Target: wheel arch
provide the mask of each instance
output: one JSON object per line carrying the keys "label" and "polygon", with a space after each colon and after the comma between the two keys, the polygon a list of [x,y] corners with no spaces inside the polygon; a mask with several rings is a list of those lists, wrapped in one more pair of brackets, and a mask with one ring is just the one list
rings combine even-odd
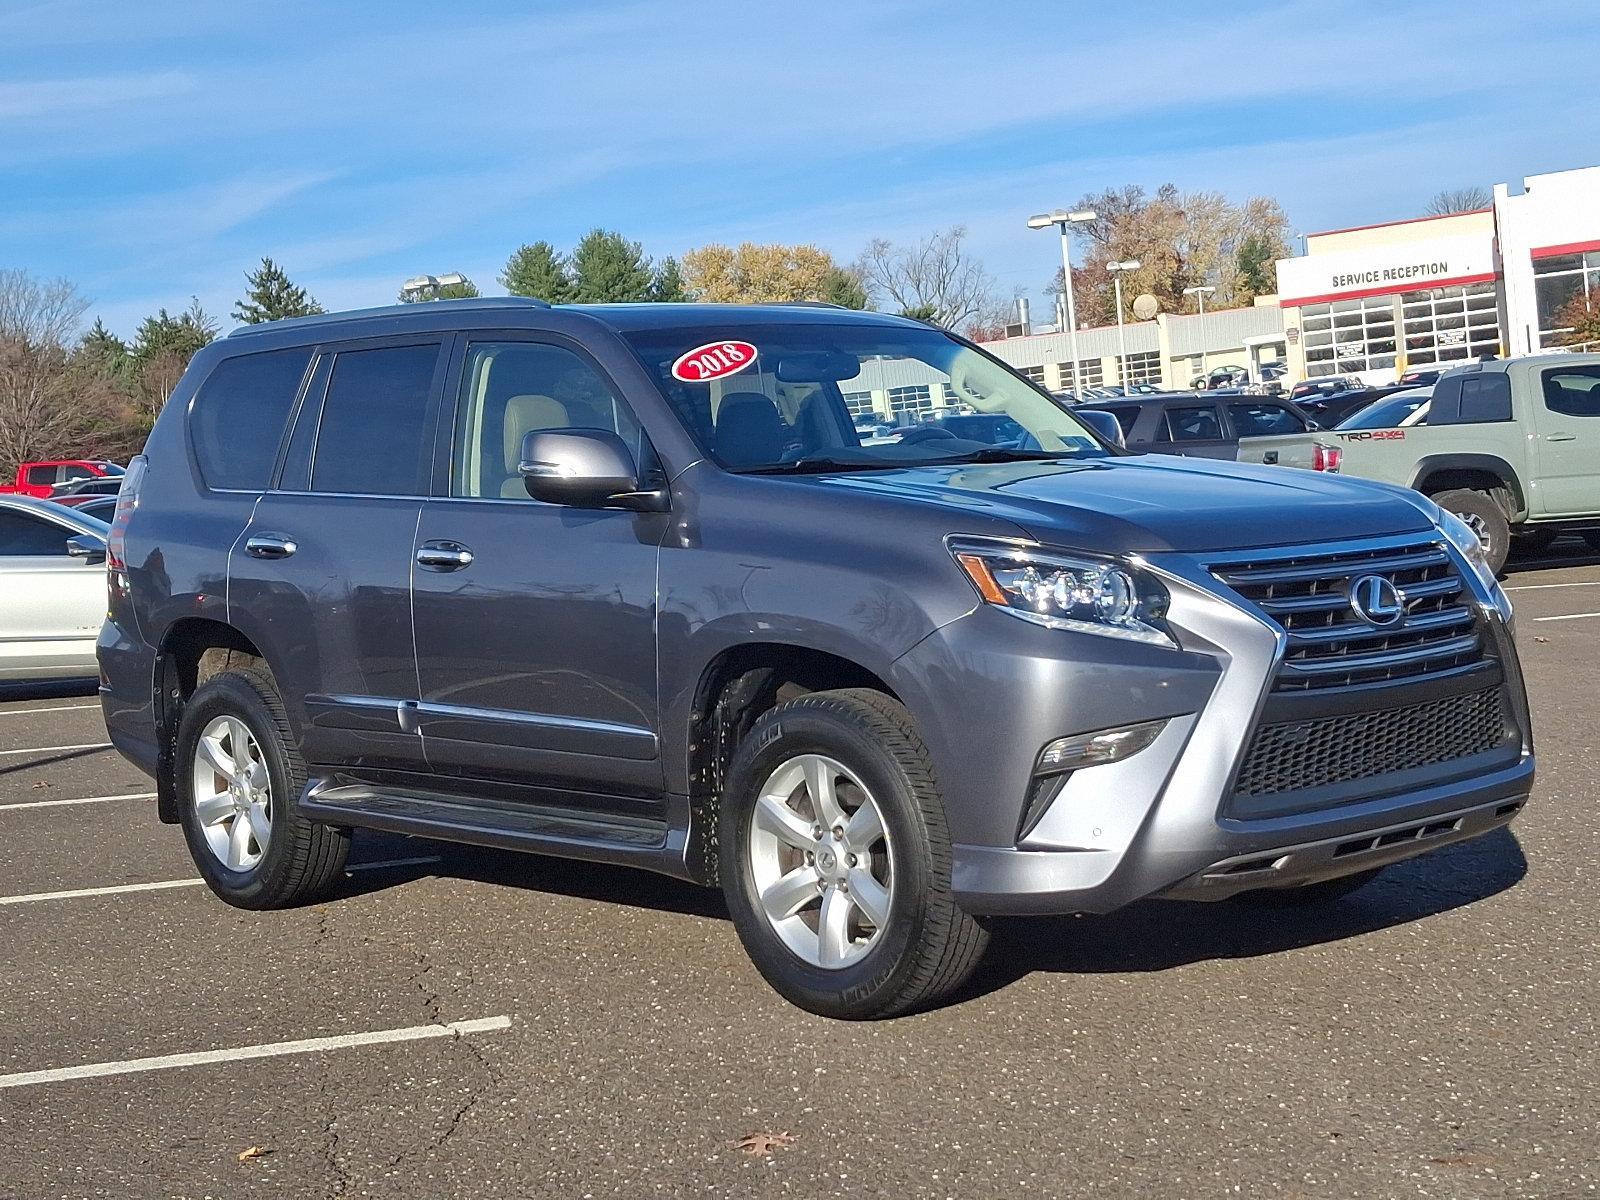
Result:
{"label": "wheel arch", "polygon": [[1500,456],[1481,453],[1449,453],[1424,456],[1417,463],[1410,486],[1426,495],[1457,488],[1484,491],[1496,497],[1510,521],[1519,521],[1527,516],[1526,496],[1519,477],[1510,463]]}

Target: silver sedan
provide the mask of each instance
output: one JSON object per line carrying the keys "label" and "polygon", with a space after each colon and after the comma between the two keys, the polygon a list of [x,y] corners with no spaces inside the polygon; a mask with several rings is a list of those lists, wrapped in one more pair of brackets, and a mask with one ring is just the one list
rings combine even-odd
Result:
{"label": "silver sedan", "polygon": [[96,677],[95,645],[106,611],[106,550],[109,526],[99,519],[47,501],[0,494],[0,681]]}

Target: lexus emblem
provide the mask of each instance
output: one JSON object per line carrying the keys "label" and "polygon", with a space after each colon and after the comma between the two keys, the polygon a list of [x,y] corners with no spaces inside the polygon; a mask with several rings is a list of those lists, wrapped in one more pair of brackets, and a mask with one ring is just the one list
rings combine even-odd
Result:
{"label": "lexus emblem", "polygon": [[1357,578],[1350,584],[1348,594],[1351,607],[1358,616],[1375,627],[1386,627],[1398,624],[1405,616],[1405,596],[1391,580],[1381,575],[1368,575]]}

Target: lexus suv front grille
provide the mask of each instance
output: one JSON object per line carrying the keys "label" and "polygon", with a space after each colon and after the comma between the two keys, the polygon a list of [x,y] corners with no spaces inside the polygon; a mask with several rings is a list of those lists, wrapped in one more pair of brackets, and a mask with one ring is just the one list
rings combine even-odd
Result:
{"label": "lexus suv front grille", "polygon": [[[1264,552],[1260,558],[1212,566],[1214,576],[1276,621],[1288,635],[1287,649],[1273,689],[1280,692],[1300,692],[1429,677],[1475,663],[1484,657],[1483,639],[1465,585],[1444,547],[1432,540],[1384,548],[1332,551]],[[1386,625],[1363,615],[1362,590],[1400,609]]]}

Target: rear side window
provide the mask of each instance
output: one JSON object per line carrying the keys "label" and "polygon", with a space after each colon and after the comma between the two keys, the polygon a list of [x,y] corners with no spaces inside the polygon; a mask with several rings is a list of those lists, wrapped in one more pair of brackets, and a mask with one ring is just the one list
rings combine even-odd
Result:
{"label": "rear side window", "polygon": [[1103,410],[1111,413],[1116,420],[1125,438],[1131,436],[1133,429],[1137,422],[1141,410],[1137,407],[1131,406],[1123,406],[1110,408]]}
{"label": "rear side window", "polygon": [[428,403],[440,348],[437,343],[339,352],[334,360],[317,434],[311,477],[312,491],[407,496],[428,494],[431,473],[432,441]]}
{"label": "rear side window", "polygon": [[66,541],[74,532],[32,515],[11,510],[0,509],[0,557],[67,555]]}
{"label": "rear side window", "polygon": [[193,402],[190,421],[191,437],[202,478],[208,487],[223,489],[263,490],[269,485],[286,422],[312,353],[308,347],[231,357],[220,362],[207,378]]}
{"label": "rear side window", "polygon": [[1170,441],[1193,441],[1222,439],[1222,434],[1216,410],[1209,406],[1199,407],[1178,407],[1169,409],[1167,413]]}
{"label": "rear side window", "polygon": [[54,465],[32,467],[27,470],[24,483],[29,486],[52,486],[59,480],[60,468]]}
{"label": "rear side window", "polygon": [[1600,366],[1584,366],[1546,370],[1543,374],[1543,389],[1546,408],[1555,413],[1577,417],[1600,417]]}
{"label": "rear side window", "polygon": [[1305,432],[1305,425],[1293,412],[1279,405],[1256,403],[1237,403],[1229,405],[1229,412],[1237,437],[1270,436]]}
{"label": "rear side window", "polygon": [[1463,423],[1510,421],[1512,415],[1509,377],[1502,372],[1491,372],[1480,375],[1467,377],[1462,380],[1459,407],[1459,420]]}

